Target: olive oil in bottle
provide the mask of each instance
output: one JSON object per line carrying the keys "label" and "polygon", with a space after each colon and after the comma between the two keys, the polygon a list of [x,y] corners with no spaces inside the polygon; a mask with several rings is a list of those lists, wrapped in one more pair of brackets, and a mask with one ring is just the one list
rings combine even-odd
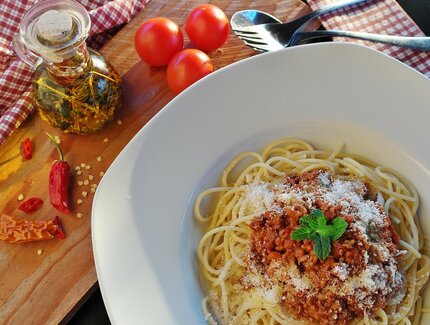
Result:
{"label": "olive oil in bottle", "polygon": [[33,103],[41,118],[50,124],[68,133],[87,134],[100,129],[113,118],[121,103],[121,83],[119,75],[100,53],[87,48],[85,41],[90,29],[90,19],[88,13],[83,6],[72,0],[47,0],[38,3],[29,10],[24,16],[20,26],[20,34],[14,40],[16,51],[25,62],[31,64],[35,69],[35,76],[33,82]]}

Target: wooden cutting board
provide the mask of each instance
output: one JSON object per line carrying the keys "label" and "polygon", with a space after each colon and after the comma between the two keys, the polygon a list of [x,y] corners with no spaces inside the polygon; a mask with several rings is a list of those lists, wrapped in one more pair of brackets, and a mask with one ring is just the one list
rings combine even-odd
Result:
{"label": "wooden cutting board", "polygon": [[[134,33],[138,26],[149,17],[164,16],[176,21],[183,29],[185,20],[191,9],[206,1],[177,1],[153,0],[150,4],[117,34],[101,51],[123,77],[123,107],[116,119],[101,131],[90,136],[67,135],[47,125],[34,113],[0,148],[0,211],[19,218],[40,219],[51,219],[56,215],[60,216],[67,236],[65,240],[55,239],[40,242],[17,245],[0,242],[0,324],[52,324],[66,321],[82,304],[93,288],[98,285],[92,253],[91,232],[91,210],[92,200],[91,185],[100,182],[100,172],[104,172],[126,144],[148,121],[174,97],[166,83],[165,68],[152,68],[141,62],[134,50]],[[70,216],[59,213],[50,206],[48,195],[48,177],[51,164],[58,156],[44,132],[59,136],[66,159],[73,169],[80,164],[91,165],[90,169],[84,169],[80,176],[74,170],[71,190],[72,212]],[[225,11],[228,17],[238,10],[249,9],[261,9],[286,21],[310,11],[301,0],[265,1],[239,0],[232,1],[210,1]],[[255,54],[231,33],[226,46],[210,54],[217,69]],[[42,197],[46,202],[39,211],[27,216],[18,210],[20,193],[26,198],[33,196]],[[32,160],[23,162],[19,152],[20,144],[27,136],[34,143],[34,155]],[[87,180],[93,176],[88,185],[79,186],[78,182]],[[77,199],[82,199],[83,203],[77,205]],[[88,193],[87,198],[82,195],[83,191]],[[190,43],[186,37],[186,47]],[[78,213],[82,214],[81,218],[76,217]]]}

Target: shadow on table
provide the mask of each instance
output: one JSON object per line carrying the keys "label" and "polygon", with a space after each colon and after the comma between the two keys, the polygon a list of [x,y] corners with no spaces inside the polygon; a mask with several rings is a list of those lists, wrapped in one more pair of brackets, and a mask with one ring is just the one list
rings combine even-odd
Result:
{"label": "shadow on table", "polygon": [[103,302],[101,295],[100,289],[96,289],[94,293],[91,296],[67,324],[72,325],[111,325],[105,308]]}

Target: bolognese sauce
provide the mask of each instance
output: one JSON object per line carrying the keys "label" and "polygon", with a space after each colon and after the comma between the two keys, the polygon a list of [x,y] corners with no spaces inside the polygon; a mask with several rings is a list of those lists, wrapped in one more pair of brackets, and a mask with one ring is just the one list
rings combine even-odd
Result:
{"label": "bolognese sauce", "polygon": [[[252,232],[249,253],[243,258],[249,273],[264,275],[268,282],[276,286],[282,291],[280,305],[295,318],[317,324],[346,324],[352,319],[375,312],[379,308],[383,308],[391,301],[402,299],[404,279],[398,270],[398,262],[403,253],[398,247],[399,238],[381,203],[369,198],[369,186],[361,179],[341,176],[323,170],[319,170],[287,177],[273,189],[274,201],[270,209],[251,221]],[[300,218],[311,213],[315,209],[320,209],[328,220],[342,217],[349,225],[340,238],[332,242],[330,255],[322,261],[314,252],[314,243],[310,240],[293,240],[291,233],[300,227]],[[245,288],[260,285],[244,278],[242,282]]]}

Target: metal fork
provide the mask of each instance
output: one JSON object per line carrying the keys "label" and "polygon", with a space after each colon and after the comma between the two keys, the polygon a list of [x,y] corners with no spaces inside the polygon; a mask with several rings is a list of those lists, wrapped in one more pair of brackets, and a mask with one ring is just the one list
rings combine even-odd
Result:
{"label": "metal fork", "polygon": [[299,44],[311,39],[317,38],[338,36],[365,40],[393,45],[401,47],[405,47],[425,51],[430,51],[430,37],[413,37],[373,34],[364,32],[356,32],[337,30],[328,30],[306,31],[312,23],[309,21],[293,33],[285,23],[272,23],[249,26],[234,30],[237,36],[241,38],[246,44],[256,50],[265,52],[270,51],[274,51]]}

